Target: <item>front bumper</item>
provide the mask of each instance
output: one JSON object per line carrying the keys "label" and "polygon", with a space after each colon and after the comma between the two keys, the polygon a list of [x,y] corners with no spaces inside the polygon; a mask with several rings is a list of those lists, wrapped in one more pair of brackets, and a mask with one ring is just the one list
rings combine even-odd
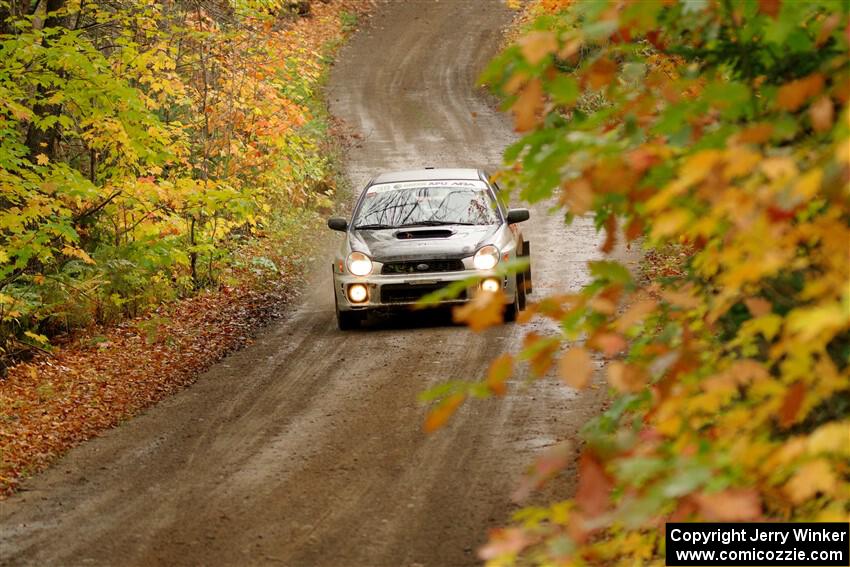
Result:
{"label": "front bumper", "polygon": [[[361,277],[348,274],[334,273],[333,277],[337,308],[342,311],[409,309],[417,303],[420,298],[451,283],[469,278],[473,276],[492,277],[499,279],[507,298],[513,298],[516,291],[516,279],[512,277],[494,276],[492,272],[472,270],[415,274],[375,274]],[[346,291],[352,284],[361,284],[366,286],[368,293],[366,301],[358,303],[351,302]],[[473,284],[458,297],[441,301],[440,305],[460,304],[470,300],[479,289],[479,284]]]}

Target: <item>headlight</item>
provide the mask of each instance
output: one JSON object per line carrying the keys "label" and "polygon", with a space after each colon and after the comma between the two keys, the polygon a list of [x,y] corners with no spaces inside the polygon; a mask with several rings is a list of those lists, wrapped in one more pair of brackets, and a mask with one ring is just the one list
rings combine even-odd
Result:
{"label": "headlight", "polygon": [[494,278],[487,278],[482,281],[481,285],[481,289],[484,291],[494,293],[499,291],[502,287],[501,283],[498,279]]}
{"label": "headlight", "polygon": [[489,270],[495,267],[499,260],[499,251],[494,245],[486,245],[479,249],[475,254],[473,258],[473,265],[476,269],[483,270]]}
{"label": "headlight", "polygon": [[372,269],[372,261],[368,256],[360,252],[352,252],[347,259],[347,266],[350,273],[359,276],[365,276],[371,273]]}

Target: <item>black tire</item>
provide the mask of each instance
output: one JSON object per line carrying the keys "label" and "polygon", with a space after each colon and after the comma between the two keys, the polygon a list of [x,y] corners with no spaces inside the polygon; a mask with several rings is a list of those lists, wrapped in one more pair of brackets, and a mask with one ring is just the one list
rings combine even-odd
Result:
{"label": "black tire", "polygon": [[334,300],[335,302],[335,311],[338,328],[342,331],[353,330],[359,328],[362,318],[363,313],[356,311],[341,311],[338,306],[338,302],[335,294]]}
{"label": "black tire", "polygon": [[513,303],[506,306],[504,317],[505,322],[515,322],[518,314],[524,308],[525,300],[525,294],[522,288],[523,283],[521,274],[516,275],[516,290]]}
{"label": "black tire", "polygon": [[361,317],[361,313],[354,311],[341,311],[337,309],[336,314],[337,322],[339,330],[343,331],[354,330],[360,328]]}
{"label": "black tire", "polygon": [[518,296],[517,301],[520,312],[521,311],[526,309],[528,284],[525,273],[517,274],[517,294]]}

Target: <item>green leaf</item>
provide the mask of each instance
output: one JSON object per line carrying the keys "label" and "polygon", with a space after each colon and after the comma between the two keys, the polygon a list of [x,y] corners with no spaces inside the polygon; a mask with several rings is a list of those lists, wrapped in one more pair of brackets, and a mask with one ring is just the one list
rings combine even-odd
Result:
{"label": "green leaf", "polygon": [[622,264],[616,261],[593,261],[589,263],[590,272],[595,278],[603,280],[607,282],[628,285],[633,283],[632,277],[628,269]]}
{"label": "green leaf", "polygon": [[555,103],[565,106],[571,106],[578,98],[580,91],[578,83],[574,77],[563,74],[559,74],[552,80],[546,83],[546,90],[552,97]]}

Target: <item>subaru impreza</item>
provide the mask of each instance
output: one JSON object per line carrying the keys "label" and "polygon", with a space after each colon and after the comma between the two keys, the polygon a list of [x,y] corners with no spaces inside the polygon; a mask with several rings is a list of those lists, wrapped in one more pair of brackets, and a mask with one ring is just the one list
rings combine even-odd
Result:
{"label": "subaru impreza", "polygon": [[498,270],[499,265],[520,257],[530,257],[530,244],[524,238],[518,224],[529,219],[528,209],[508,209],[497,187],[481,169],[424,169],[383,173],[369,182],[358,198],[350,220],[337,217],[328,219],[328,227],[345,235],[332,267],[335,307],[339,329],[355,329],[370,311],[409,308],[426,296],[452,283],[475,276],[474,283],[459,293],[442,299],[441,304],[465,303],[478,292],[503,292],[506,320],[513,320],[525,304],[526,294],[531,292],[530,261],[522,273],[513,274]]}

